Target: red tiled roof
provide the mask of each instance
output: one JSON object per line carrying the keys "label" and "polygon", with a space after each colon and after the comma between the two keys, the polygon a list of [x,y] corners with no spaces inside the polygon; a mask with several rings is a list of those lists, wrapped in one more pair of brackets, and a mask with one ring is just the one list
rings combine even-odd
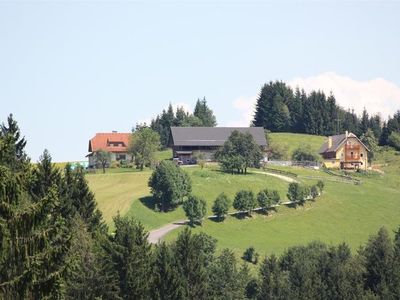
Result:
{"label": "red tiled roof", "polygon": [[[89,140],[89,144],[88,151],[91,152],[95,152],[101,150],[105,150],[111,152],[126,152],[129,145],[129,141],[132,133],[97,133],[93,138]],[[111,143],[117,143],[120,145],[116,146],[112,145]]]}

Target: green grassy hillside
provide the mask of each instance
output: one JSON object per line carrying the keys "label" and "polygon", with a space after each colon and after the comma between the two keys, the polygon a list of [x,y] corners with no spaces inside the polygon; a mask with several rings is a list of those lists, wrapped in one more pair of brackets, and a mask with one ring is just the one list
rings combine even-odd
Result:
{"label": "green grassy hillside", "polygon": [[294,133],[269,133],[269,141],[271,145],[278,144],[283,146],[287,148],[289,156],[290,157],[294,150],[300,147],[300,146],[309,145],[313,151],[317,153],[321,146],[325,142],[326,137],[322,136],[311,135]]}
{"label": "green grassy hillside", "polygon": [[[252,244],[262,254],[271,252],[280,253],[289,246],[305,243],[312,240],[319,240],[334,244],[346,241],[354,250],[380,227],[385,225],[390,231],[400,224],[400,156],[393,151],[386,151],[377,155],[379,166],[386,174],[355,175],[363,181],[363,185],[335,182],[335,178],[321,171],[293,167],[284,169],[299,175],[298,179],[307,183],[315,183],[318,178],[324,179],[326,186],[325,192],[316,202],[308,203],[304,207],[298,208],[279,207],[273,215],[254,214],[253,218],[239,220],[229,216],[225,222],[219,223],[207,220],[202,227],[194,228],[196,232],[203,231],[217,238],[219,248],[229,247],[239,254]],[[185,219],[182,207],[168,213],[154,212],[147,181],[152,171],[118,173],[117,169],[113,173],[88,175],[87,178],[107,222],[111,224],[112,217],[118,212],[130,215],[142,221],[149,230],[174,221]],[[238,189],[250,189],[256,192],[265,187],[278,189],[284,200],[288,183],[277,178],[261,174],[231,175],[219,172],[215,167],[206,168],[202,170],[198,167],[185,168],[193,180],[193,193],[207,199],[209,215],[213,201],[220,192],[226,192],[231,198]],[[315,150],[325,138],[304,135],[276,133],[271,135],[275,142],[286,143],[293,149],[300,145],[312,143]],[[175,238],[179,230],[169,234],[165,239],[170,240]]]}

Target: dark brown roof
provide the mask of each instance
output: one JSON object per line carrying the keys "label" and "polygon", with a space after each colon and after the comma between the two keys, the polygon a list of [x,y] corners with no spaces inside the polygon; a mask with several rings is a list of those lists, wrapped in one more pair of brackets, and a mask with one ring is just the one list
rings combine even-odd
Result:
{"label": "dark brown roof", "polygon": [[346,137],[346,134],[343,134],[331,136],[329,137],[332,138],[332,146],[330,147],[328,147],[328,142],[329,136],[328,138],[324,144],[321,147],[319,151],[320,155],[321,154],[329,152],[336,152],[341,145],[348,139],[346,138],[356,138],[369,152],[369,149],[360,141],[356,135],[352,133],[348,133]]}
{"label": "dark brown roof", "polygon": [[264,130],[262,127],[171,127],[172,143],[173,146],[222,146],[234,130],[244,133],[249,132],[253,137],[257,144],[261,146],[266,146],[266,142]]}

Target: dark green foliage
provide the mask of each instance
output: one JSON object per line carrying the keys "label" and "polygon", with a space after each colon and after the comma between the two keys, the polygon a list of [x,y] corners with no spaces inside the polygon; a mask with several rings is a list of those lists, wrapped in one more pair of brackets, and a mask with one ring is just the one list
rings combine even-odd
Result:
{"label": "dark green foliage", "polygon": [[253,137],[250,133],[242,133],[236,130],[234,130],[221,149],[216,152],[215,156],[217,160],[221,165],[222,169],[233,174],[235,171],[240,174],[247,174],[247,168],[252,167],[260,167],[260,161],[263,157],[261,149],[259,145],[255,141]]}
{"label": "dark green foliage", "polygon": [[205,98],[205,96],[202,100],[198,99],[196,103],[195,108],[193,114],[196,117],[201,120],[201,126],[208,127],[214,127],[217,125],[216,118],[214,115],[212,110],[207,106],[207,102]]}
{"label": "dark green foliage", "polygon": [[395,113],[393,117],[389,119],[386,125],[382,127],[381,118],[377,115],[370,116],[365,109],[360,117],[355,114],[353,110],[346,110],[337,105],[335,97],[332,93],[327,97],[322,91],[312,91],[307,95],[304,91],[298,88],[294,91],[282,81],[269,82],[262,87],[256,103],[254,118],[252,122],[252,126],[260,126],[273,132],[278,132],[285,131],[299,133],[305,133],[319,135],[333,135],[342,133],[346,130],[360,136],[365,133],[370,129],[377,140],[379,139],[381,145],[387,145],[389,141],[389,137],[392,132],[400,132],[400,111]]}
{"label": "dark green foliage", "polygon": [[323,190],[325,185],[323,181],[322,180],[318,180],[317,185],[317,186],[319,189],[319,190],[321,194]]}
{"label": "dark green foliage", "polygon": [[215,215],[220,219],[224,218],[228,211],[231,204],[231,202],[227,195],[225,193],[221,193],[216,199],[213,205],[212,210],[214,214]]}
{"label": "dark green foliage", "polygon": [[187,173],[177,165],[170,161],[162,161],[157,167],[155,171],[152,174],[149,180],[149,186],[151,189],[152,194],[158,205],[161,210],[166,211],[174,208],[181,203],[191,193],[191,180]]}
{"label": "dark green foliage", "polygon": [[371,162],[378,151],[379,150],[378,146],[378,142],[376,137],[373,131],[369,128],[367,128],[367,130],[361,135],[360,140],[367,146],[370,151],[369,153],[368,151],[368,161]]}
{"label": "dark green foliage", "polygon": [[400,132],[393,132],[389,135],[388,140],[388,144],[396,149],[396,150],[400,150]]}
{"label": "dark green foliage", "polygon": [[278,191],[274,190],[265,189],[261,191],[260,191],[257,196],[257,200],[259,207],[260,207],[265,211],[267,211],[268,208],[279,203],[280,199],[280,195],[279,195]]}
{"label": "dark green foliage", "polygon": [[258,254],[253,246],[250,246],[250,247],[246,249],[242,256],[242,259],[248,262],[252,263],[257,264],[258,260]]}
{"label": "dark green foliage", "polygon": [[81,218],[77,216],[74,220],[71,230],[72,231],[71,248],[69,252],[67,261],[69,266],[66,278],[66,290],[65,299],[93,299],[102,297],[108,299],[121,299],[119,295],[119,289],[118,274],[113,267],[113,263],[100,245],[105,242],[103,236],[94,235],[87,230],[87,225],[83,222]]}
{"label": "dark green foliage", "polygon": [[160,138],[159,134],[150,128],[146,127],[142,127],[134,132],[131,139],[130,151],[134,157],[136,166],[138,169],[143,170],[145,166],[151,166],[154,164],[155,160],[154,156],[156,151],[160,148]]}
{"label": "dark green foliage", "polygon": [[302,146],[294,150],[292,156],[292,160],[297,161],[317,161],[319,157],[318,154],[314,153],[314,152],[309,145],[304,145],[306,146]]}
{"label": "dark green foliage", "polygon": [[115,216],[114,221],[116,229],[115,234],[111,239],[112,243],[111,255],[116,269],[119,275],[120,291],[122,298],[127,299],[145,299],[149,297],[151,284],[151,247],[147,240],[148,234],[144,229],[143,225],[128,217]]}
{"label": "dark green foliage", "polygon": [[310,191],[310,195],[313,201],[314,200],[319,196],[319,190],[318,186],[314,185],[312,187],[311,185]]}
{"label": "dark green foliage", "polygon": [[233,252],[228,249],[223,249],[220,255],[216,257],[210,266],[209,279],[210,285],[208,299],[244,299],[245,295],[245,290],[248,280],[248,275],[237,267],[237,261]]}
{"label": "dark green foliage", "polygon": [[78,167],[72,170],[71,165],[67,164],[64,170],[64,176],[62,182],[62,187],[61,191],[62,199],[62,205],[64,210],[63,215],[68,218],[68,214],[73,216],[76,212],[86,224],[90,233],[100,228],[105,229],[102,220],[101,212],[97,208],[97,204],[94,195],[90,190],[82,167]]}
{"label": "dark green foliage", "polygon": [[257,202],[252,191],[242,190],[241,190],[236,193],[233,203],[233,207],[237,210],[243,212],[247,212],[250,216],[252,212],[252,211],[256,206]]}
{"label": "dark green foliage", "polygon": [[282,271],[279,264],[276,256],[272,255],[271,257],[265,258],[260,268],[260,272],[259,276],[260,278],[259,291],[258,299],[288,299],[290,295],[290,288],[288,282],[288,274]]}
{"label": "dark green foliage", "polygon": [[183,210],[185,211],[186,217],[188,217],[190,226],[191,225],[200,224],[201,226],[202,222],[202,221],[206,214],[206,205],[207,205],[205,200],[196,196],[190,195],[187,200],[186,199],[183,203]]}
{"label": "dark green foliage", "polygon": [[181,270],[172,250],[171,247],[167,246],[163,241],[161,244],[157,245],[154,252],[154,256],[152,281],[151,294],[153,299],[159,299],[163,300],[172,299],[183,299],[185,294],[184,288],[185,280],[181,274]]}
{"label": "dark green foliage", "polygon": [[197,100],[195,110],[193,114],[185,111],[183,107],[178,107],[175,113],[171,104],[169,104],[167,111],[163,110],[161,114],[157,115],[151,122],[150,127],[160,135],[160,141],[163,148],[170,146],[170,127],[174,126],[179,127],[195,127],[208,126],[212,127],[216,126],[216,119],[211,109],[207,105],[205,98],[202,100]]}
{"label": "dark green foliage", "polygon": [[209,287],[207,278],[208,278],[207,266],[211,263],[215,250],[216,241],[210,237],[203,234],[197,235],[193,235],[187,227],[184,231],[179,234],[174,246],[174,254],[179,264],[184,280],[184,298],[193,299],[207,299],[207,296]]}
{"label": "dark green foliage", "polygon": [[394,250],[392,242],[386,229],[385,228],[381,228],[376,236],[371,237],[362,251],[361,255],[365,258],[366,263],[365,286],[375,293],[385,298],[390,297],[391,293]]}
{"label": "dark green foliage", "polygon": [[62,284],[66,266],[66,256],[69,248],[70,233],[60,213],[59,197],[56,186],[46,188],[45,192],[32,199],[17,178],[15,173],[10,171],[7,167],[0,166],[0,275],[1,281],[0,298],[10,299],[39,298],[51,297],[58,298],[62,296],[63,292]]}
{"label": "dark green foliage", "polygon": [[294,202],[296,201],[300,203],[301,205],[310,195],[310,189],[306,186],[302,184],[300,184],[296,182],[293,182],[289,184],[287,196],[288,198],[289,199]]}
{"label": "dark green foliage", "polygon": [[2,123],[0,126],[0,164],[8,167],[11,171],[17,172],[24,171],[28,167],[29,161],[24,149],[27,142],[24,137],[21,137],[20,130],[17,123],[14,119],[12,114],[10,114],[7,119],[7,124]]}

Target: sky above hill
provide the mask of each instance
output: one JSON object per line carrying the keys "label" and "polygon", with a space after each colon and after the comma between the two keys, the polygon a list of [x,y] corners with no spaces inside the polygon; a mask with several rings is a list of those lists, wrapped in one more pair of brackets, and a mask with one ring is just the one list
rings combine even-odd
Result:
{"label": "sky above hill", "polygon": [[400,109],[400,1],[355,1],[351,2],[293,1],[260,2],[256,1],[188,1],[137,2],[117,1],[87,2],[69,1],[0,1],[0,121],[5,121],[8,114],[13,113],[28,141],[27,152],[35,162],[44,148],[49,149],[55,161],[84,160],[87,153],[88,141],[97,132],[117,131],[129,132],[135,123],[149,120],[170,103],[192,109],[197,98],[205,96],[220,126],[247,126],[251,120],[255,100],[262,85],[271,80],[283,80],[294,86],[304,87],[307,91],[318,89],[334,93],[339,104],[360,111],[365,106],[370,113],[381,113],[384,118]]}

